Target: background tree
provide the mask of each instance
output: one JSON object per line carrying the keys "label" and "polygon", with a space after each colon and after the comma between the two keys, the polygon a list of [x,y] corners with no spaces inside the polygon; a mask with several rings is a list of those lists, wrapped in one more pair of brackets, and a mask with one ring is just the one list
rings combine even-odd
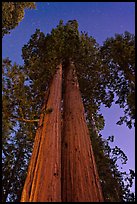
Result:
{"label": "background tree", "polygon": [[109,136],[107,140],[103,139],[101,134],[97,134],[97,132],[93,130],[95,128],[93,128],[90,123],[89,128],[91,136],[91,140],[93,145],[93,150],[95,155],[95,159],[97,164],[99,173],[99,177],[101,181],[101,185],[105,202],[120,202],[135,201],[135,194],[130,191],[130,187],[132,186],[135,175],[134,171],[130,170],[129,169],[129,173],[119,170],[119,164],[124,165],[126,164],[128,159],[127,157],[121,149],[116,146],[112,148],[111,148],[109,144],[110,142],[114,142],[114,136]]}
{"label": "background tree", "polygon": [[131,128],[135,118],[135,39],[134,35],[126,31],[124,34],[120,35],[121,34],[116,34],[115,37],[109,38],[106,40],[100,50],[103,66],[105,66],[109,73],[107,74],[109,75],[104,77],[104,80],[107,80],[107,86],[108,90],[112,96],[112,100],[111,98],[110,101],[114,101],[114,93],[116,94],[117,98],[115,101],[115,103],[120,105],[120,108],[124,108],[124,116],[120,117],[120,121],[116,124],[122,124],[124,121],[128,127]]}
{"label": "background tree", "polygon": [[[29,147],[30,142],[34,141],[34,134],[37,124],[36,122],[30,123],[25,123],[22,118],[30,120],[39,118],[41,108],[44,101],[45,91],[48,89],[50,81],[54,75],[56,68],[59,63],[63,63],[63,68],[69,57],[75,63],[81,94],[85,109],[85,113],[90,130],[91,126],[98,131],[104,126],[104,121],[103,117],[99,112],[101,103],[103,103],[109,108],[114,98],[112,91],[114,86],[116,91],[117,78],[111,78],[114,79],[114,84],[110,90],[105,88],[110,88],[112,83],[109,83],[110,73],[114,74],[115,72],[104,59],[105,55],[101,56],[105,51],[105,47],[101,54],[101,49],[94,39],[86,33],[78,33],[78,23],[75,21],[69,21],[65,26],[61,20],[59,25],[46,36],[39,29],[33,34],[29,42],[22,48],[22,56],[24,60],[24,66],[15,66],[10,63],[5,64],[3,78],[4,78],[3,95],[3,106],[7,106],[3,110],[3,119],[5,122],[4,129],[4,150],[8,144],[8,138],[14,138],[17,134],[13,137],[10,131],[10,124],[15,131],[16,122],[22,131],[24,127],[24,134],[28,135],[23,141],[25,148],[25,154],[29,156],[29,151],[32,151]],[[111,159],[111,155],[107,153],[106,147],[102,139],[102,138],[91,132],[92,143],[96,158],[96,162],[100,177],[105,201],[124,200],[132,199],[134,197],[129,193],[130,185],[125,186],[118,177],[123,178],[122,172],[119,172],[116,165],[116,161],[119,156],[115,153],[115,158]],[[5,171],[12,170],[12,166],[10,163],[6,167],[6,156],[5,154],[3,165]],[[110,187],[112,184],[116,190],[118,196],[114,196]],[[11,188],[13,192],[9,191],[8,197],[12,193],[17,196],[15,189]],[[7,88],[7,82],[6,77],[9,79],[11,88]],[[14,166],[15,162],[9,157],[8,161],[11,161]],[[104,175],[102,168],[106,173],[106,168],[109,173]],[[12,144],[11,152],[13,152],[15,147]],[[10,175],[9,179],[15,184],[16,180],[13,181]],[[107,145],[108,151],[112,149]],[[133,178],[133,171],[130,179]],[[21,171],[25,173],[25,168]],[[25,163],[29,162],[26,158]],[[16,159],[18,153],[16,151]],[[21,174],[19,174],[19,178],[21,178]],[[22,181],[19,179],[20,185]],[[5,193],[5,186],[3,190]],[[128,43],[126,45],[128,48]]]}
{"label": "background tree", "polygon": [[25,13],[24,10],[28,8],[30,9],[34,9],[35,7],[35,3],[33,2],[2,2],[2,36],[4,36],[6,34],[10,33],[10,30],[15,28],[23,18]]}
{"label": "background tree", "polygon": [[[26,123],[22,120],[23,118],[30,119],[35,117],[35,100],[33,97],[33,94],[31,94],[31,88],[24,84],[27,83],[27,79],[21,67],[15,64],[12,65],[11,61],[8,59],[4,59],[2,67],[2,77],[3,81],[2,86],[2,142],[2,185],[3,189],[2,194],[2,201],[6,203],[6,200],[10,200],[19,201],[23,187],[22,184],[24,182],[28,164],[29,159],[31,154],[35,131],[36,125],[35,123]],[[34,112],[32,114],[31,108],[33,108]]]}

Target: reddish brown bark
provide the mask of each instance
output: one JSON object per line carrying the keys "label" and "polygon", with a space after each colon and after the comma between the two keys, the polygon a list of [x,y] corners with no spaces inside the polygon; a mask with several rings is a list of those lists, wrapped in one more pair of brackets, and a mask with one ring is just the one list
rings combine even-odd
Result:
{"label": "reddish brown bark", "polygon": [[77,78],[75,72],[75,68],[73,64],[72,64],[67,67],[67,73],[65,79],[65,83],[64,106],[64,113],[62,135],[62,148],[61,153],[62,159],[61,163],[62,167],[62,181],[61,185],[62,191],[62,201],[65,202],[92,202],[103,201],[103,199],[97,171],[94,157],[90,139],[89,132],[86,123],[84,113],[84,109],[79,89]]}
{"label": "reddish brown bark", "polygon": [[[75,72],[75,67],[71,64],[67,69],[65,80],[65,90],[63,107],[64,113],[62,124],[62,134],[61,131],[61,101],[62,79],[62,66],[60,65],[49,89],[48,100],[45,104],[47,108],[52,108],[53,112],[45,115],[43,127],[39,128],[36,134],[33,151],[29,167],[27,176],[22,194],[21,202],[39,202],[54,201],[73,202],[88,201],[90,202],[103,201],[103,199],[93,153],[89,134],[84,115],[84,109],[80,94],[77,78]],[[41,116],[39,126],[41,125],[43,116]],[[62,145],[61,142],[61,136],[62,138]]]}
{"label": "reddish brown bark", "polygon": [[43,126],[44,127],[38,128],[35,139],[34,144],[33,151],[31,159],[28,170],[27,176],[23,190],[21,200],[21,202],[32,202],[61,201],[61,111],[60,111],[62,83],[62,67],[61,64],[58,68],[56,73],[54,77],[49,91],[50,91],[47,103],[44,105],[48,108],[52,108],[54,110],[50,113],[45,115],[44,119],[42,114],[39,125],[40,126],[43,120]]}

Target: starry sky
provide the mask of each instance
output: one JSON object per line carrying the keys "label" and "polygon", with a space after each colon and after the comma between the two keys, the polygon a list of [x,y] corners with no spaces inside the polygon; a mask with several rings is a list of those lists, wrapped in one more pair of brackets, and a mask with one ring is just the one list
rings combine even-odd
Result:
{"label": "starry sky", "polygon": [[[134,34],[135,32],[135,2],[36,2],[36,10],[25,10],[25,16],[23,20],[19,23],[19,26],[12,30],[10,34],[5,36],[2,41],[2,58],[9,57],[13,62],[17,62],[19,64],[23,64],[23,61],[21,57],[21,50],[24,44],[28,42],[31,36],[35,31],[37,27],[46,34],[51,32],[52,28],[55,28],[58,24],[61,18],[65,23],[69,20],[77,20],[79,24],[79,31],[86,31],[90,36],[94,37],[101,46],[105,40],[109,37],[113,37],[115,33],[123,34],[126,30]],[[106,138],[111,135],[115,135],[115,140],[112,146],[116,145],[122,149],[128,157],[128,161],[126,165],[121,167],[124,169],[122,170],[135,169],[135,130],[133,127],[130,131],[124,124],[121,126],[116,125],[116,123],[123,114],[123,110],[117,105],[113,104],[111,108],[106,108],[103,106],[101,106],[101,112],[104,116],[105,120],[105,128],[101,132],[104,138]],[[134,187],[132,189],[134,192]]]}

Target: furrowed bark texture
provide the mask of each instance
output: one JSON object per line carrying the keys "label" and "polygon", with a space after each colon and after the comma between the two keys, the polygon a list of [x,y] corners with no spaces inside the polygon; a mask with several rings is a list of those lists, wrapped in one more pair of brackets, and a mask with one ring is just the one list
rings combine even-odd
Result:
{"label": "furrowed bark texture", "polygon": [[39,125],[40,126],[37,131],[34,143],[33,151],[28,170],[27,176],[23,190],[21,200],[21,202],[52,202],[61,201],[61,112],[60,110],[62,86],[62,65],[59,65],[50,87],[48,99],[47,104],[45,104],[46,109],[51,108],[54,110],[50,113],[45,115],[43,119],[43,114],[41,115]]}
{"label": "furrowed bark texture", "polygon": [[65,83],[64,106],[63,126],[62,133],[62,147],[61,154],[62,176],[61,181],[62,179],[62,202],[92,202],[103,201],[103,199],[97,171],[90,138],[88,129],[86,123],[84,113],[84,109],[79,89],[77,78],[75,72],[75,68],[73,64],[71,64],[66,68]]}

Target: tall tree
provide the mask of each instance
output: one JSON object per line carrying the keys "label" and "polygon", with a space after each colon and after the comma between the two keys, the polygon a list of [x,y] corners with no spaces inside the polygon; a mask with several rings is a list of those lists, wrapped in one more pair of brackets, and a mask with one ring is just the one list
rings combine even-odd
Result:
{"label": "tall tree", "polygon": [[[57,71],[57,72],[53,78],[49,92],[47,98],[47,102],[45,101],[40,120],[34,143],[33,153],[31,159],[29,166],[27,177],[25,183],[22,194],[21,202],[40,202],[51,201],[55,202],[57,201],[61,201],[61,114],[60,110],[61,98],[62,71],[62,65],[59,65]],[[44,115],[44,111],[46,111],[45,113]]]}
{"label": "tall tree", "polygon": [[[79,53],[80,52],[79,47],[80,43],[79,34],[77,30],[77,23],[78,22],[74,21],[75,22],[69,21],[66,26],[63,26],[61,21],[60,23],[56,30],[52,30],[52,35],[47,37],[44,41],[44,37],[42,33],[40,33],[37,29],[36,34],[34,34],[31,41],[29,42],[27,46],[24,46],[23,51],[23,55],[25,62],[26,66],[25,69],[27,70],[30,77],[34,76],[33,80],[36,75],[37,77],[37,83],[40,79],[43,72],[43,78],[45,70],[43,69],[44,65],[49,66],[50,64],[50,71],[53,74],[55,68],[54,61],[56,59],[55,64],[57,63],[59,59],[61,60],[63,64],[67,64],[66,63],[70,57],[75,58],[75,60],[78,56],[76,55],[76,51],[77,49]],[[38,47],[42,47],[40,48],[42,49],[37,52],[37,48],[32,51],[32,44],[34,40],[35,46],[38,42]],[[38,69],[36,72],[35,66],[34,59],[37,65],[38,62],[41,72]],[[53,43],[56,48],[59,47],[61,52],[57,52],[57,49],[53,50],[51,44],[52,46]],[[89,42],[91,44],[88,49],[92,48],[91,47],[95,42],[92,38]],[[45,57],[44,59],[44,54],[46,51],[46,56],[48,56],[48,60],[47,62]],[[96,196],[95,200],[99,199],[100,200],[101,200],[101,196],[99,193],[98,198]],[[29,55],[33,60],[29,60],[28,57],[28,53]],[[96,186],[95,189],[97,188],[95,191],[99,191],[98,190],[98,186]],[[80,202],[82,198],[79,197],[78,199]],[[67,40],[71,43],[67,44],[66,45]],[[91,49],[91,53],[94,52],[94,47],[92,51]],[[53,59],[50,63],[49,58]],[[43,57],[44,61],[40,61]],[[44,52],[41,52],[44,47]],[[66,164],[62,164],[63,167]],[[95,193],[91,193],[92,195]],[[90,196],[90,200],[92,200],[91,198]],[[65,111],[64,107],[63,110]],[[89,163],[89,162],[90,161],[86,162]],[[87,174],[87,172],[84,173]],[[83,185],[82,182],[81,185]]]}
{"label": "tall tree", "polygon": [[103,201],[103,198],[99,179],[96,167],[96,165],[92,148],[88,129],[86,124],[83,105],[79,89],[79,85],[77,79],[75,71],[75,66],[70,62],[67,67],[65,71],[64,84],[65,93],[64,94],[64,103],[63,107],[64,113],[63,121],[62,140],[62,161],[61,165],[62,171],[62,201],[65,202],[73,202],[71,201],[78,202],[92,202]]}
{"label": "tall tree", "polygon": [[24,16],[24,12],[25,14],[24,10],[28,8],[33,9],[35,8],[35,3],[33,2],[2,2],[2,36],[4,36],[6,34],[10,33],[10,30],[15,28],[23,18]]}

